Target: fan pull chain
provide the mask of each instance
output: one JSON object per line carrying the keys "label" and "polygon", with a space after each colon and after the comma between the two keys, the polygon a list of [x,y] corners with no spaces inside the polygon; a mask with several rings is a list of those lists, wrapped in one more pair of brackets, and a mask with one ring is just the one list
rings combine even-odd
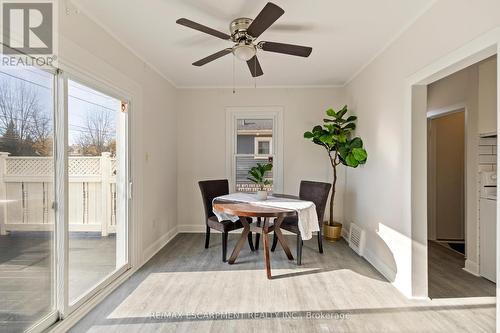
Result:
{"label": "fan pull chain", "polygon": [[233,55],[232,59],[233,57],[233,94],[235,94],[235,58]]}
{"label": "fan pull chain", "polygon": [[254,89],[256,89],[256,82],[257,78],[256,73],[256,65],[257,59],[255,54],[254,59]]}

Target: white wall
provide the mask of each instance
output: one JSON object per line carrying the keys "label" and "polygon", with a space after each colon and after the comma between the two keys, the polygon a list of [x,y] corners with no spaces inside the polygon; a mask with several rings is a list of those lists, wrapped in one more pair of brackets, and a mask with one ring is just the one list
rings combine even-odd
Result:
{"label": "white wall", "polygon": [[[78,69],[82,72],[126,92],[132,97],[131,116],[131,132],[130,141],[132,149],[132,174],[134,185],[134,217],[139,237],[139,251],[136,255],[137,263],[153,254],[163,245],[165,240],[176,230],[177,204],[177,165],[176,161],[177,147],[176,115],[174,106],[175,88],[165,79],[158,74],[94,22],[81,12],[77,13],[69,1],[61,2],[59,28],[61,37],[59,55],[62,62]],[[65,9],[69,9],[69,16]]]}
{"label": "white wall", "polygon": [[498,57],[492,57],[479,64],[479,80],[478,85],[479,87],[478,102],[479,117],[478,122],[478,130],[479,134],[489,134],[493,132],[497,132],[497,74],[497,61]]}
{"label": "white wall", "polygon": [[[407,295],[412,295],[415,284],[421,283],[412,278],[412,263],[409,259],[414,248],[411,239],[412,234],[411,213],[411,194],[408,186],[411,182],[411,160],[408,162],[408,146],[405,142],[409,129],[406,125],[408,115],[404,114],[407,91],[406,79],[419,70],[500,24],[500,2],[493,0],[439,0],[392,44],[369,65],[346,87],[350,100],[350,104],[359,118],[358,127],[358,134],[364,139],[369,158],[365,167],[348,171],[344,212],[346,220],[358,222],[367,232],[366,252],[370,255],[369,260],[380,270],[389,275],[392,271],[394,285]],[[415,224],[423,228],[426,223],[425,212]],[[419,238],[417,245],[425,249],[425,240]],[[426,279],[425,275],[416,279]]]}
{"label": "white wall", "polygon": [[[283,130],[284,142],[283,163],[284,193],[298,194],[299,183],[301,179],[331,182],[331,169],[326,153],[318,146],[304,139],[303,133],[322,121],[325,112],[329,107],[338,108],[345,104],[345,95],[342,88],[250,89],[238,89],[234,95],[231,89],[180,89],[177,96],[178,128],[178,218],[180,231],[203,231],[205,222],[201,197],[197,181],[207,179],[227,178],[225,167],[226,159],[226,107],[245,106],[283,106]],[[342,168],[337,186],[339,191],[335,204],[335,217],[341,219],[342,214],[344,170]]]}

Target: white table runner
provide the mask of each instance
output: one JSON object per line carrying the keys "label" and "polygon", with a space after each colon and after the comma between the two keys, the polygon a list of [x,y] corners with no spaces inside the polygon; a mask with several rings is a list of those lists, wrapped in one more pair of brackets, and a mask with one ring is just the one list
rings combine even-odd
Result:
{"label": "white table runner", "polygon": [[[297,212],[298,220],[298,226],[303,240],[311,239],[313,231],[319,231],[319,227],[315,205],[312,201],[308,201],[270,196],[269,195],[267,200],[258,200],[256,194],[252,193],[237,192],[232,194],[216,197],[214,200],[241,202],[255,205],[271,207],[294,210]],[[238,220],[238,217],[224,213],[221,213],[214,210],[214,213],[217,217],[219,221],[229,220],[234,222]]]}

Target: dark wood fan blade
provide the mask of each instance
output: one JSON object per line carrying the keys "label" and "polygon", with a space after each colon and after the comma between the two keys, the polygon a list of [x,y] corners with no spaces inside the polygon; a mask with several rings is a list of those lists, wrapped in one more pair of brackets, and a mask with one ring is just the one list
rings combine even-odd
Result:
{"label": "dark wood fan blade", "polygon": [[248,59],[247,64],[251,73],[253,77],[258,77],[264,74],[263,73],[263,72],[257,57],[256,55],[249,60]]}
{"label": "dark wood fan blade", "polygon": [[291,55],[304,57],[308,57],[312,52],[312,48],[310,47],[281,43],[264,41],[259,43],[260,47],[265,51],[280,53]]}
{"label": "dark wood fan blade", "polygon": [[229,35],[216,30],[200,24],[185,18],[181,18],[176,21],[176,23],[196,30],[206,33],[225,40],[229,40],[230,36]]}
{"label": "dark wood fan blade", "polygon": [[209,56],[197,61],[192,64],[195,66],[202,66],[223,56],[228,54],[232,52],[232,50],[231,48],[227,48],[213,54]]}
{"label": "dark wood fan blade", "polygon": [[247,29],[247,33],[251,36],[255,38],[259,37],[263,32],[267,29],[280,17],[284,14],[284,10],[278,6],[273,3],[268,2],[262,10],[253,21]]}

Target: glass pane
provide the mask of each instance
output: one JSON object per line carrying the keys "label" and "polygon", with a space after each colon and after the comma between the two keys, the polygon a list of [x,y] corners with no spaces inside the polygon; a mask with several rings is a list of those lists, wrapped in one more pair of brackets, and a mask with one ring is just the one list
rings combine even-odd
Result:
{"label": "glass pane", "polygon": [[273,126],[273,119],[237,119],[237,149],[236,154],[256,154],[255,149],[255,139],[263,137],[268,138],[272,138]]}
{"label": "glass pane", "polygon": [[[252,192],[257,191],[259,186],[247,179],[248,175],[248,171],[259,163],[263,164],[268,163],[272,163],[271,146],[270,140],[272,139],[273,127],[273,119],[236,119],[236,126],[237,130],[236,135],[236,140],[237,144],[235,161],[236,191]],[[266,174],[266,178],[272,180],[273,175],[271,171]],[[272,190],[272,184],[265,187],[268,190]]]}
{"label": "glass pane", "polygon": [[124,179],[124,170],[121,166],[124,158],[123,151],[122,127],[124,114],[121,110],[121,102],[114,98],[70,80],[68,84],[68,136],[69,158],[68,162],[69,184],[69,276],[69,299],[70,305],[84,295],[125,263],[124,246],[124,209],[119,210],[123,200],[123,186],[118,186],[117,179]]}
{"label": "glass pane", "polygon": [[269,155],[270,153],[270,142],[268,141],[258,141],[258,154],[261,155]]}
{"label": "glass pane", "polygon": [[35,68],[8,67],[2,66],[0,70],[0,153],[0,230],[0,331],[23,331],[40,320],[54,309],[54,212],[52,208],[54,200],[53,118],[53,75]]}

